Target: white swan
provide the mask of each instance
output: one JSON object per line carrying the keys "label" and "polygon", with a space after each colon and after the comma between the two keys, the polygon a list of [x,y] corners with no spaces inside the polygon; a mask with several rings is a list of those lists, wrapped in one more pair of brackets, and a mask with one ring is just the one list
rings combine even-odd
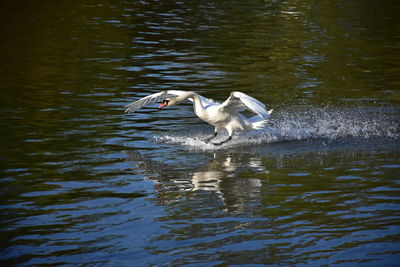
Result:
{"label": "white swan", "polygon": [[[159,92],[140,99],[126,106],[125,112],[131,113],[139,109],[148,104],[158,102],[162,102],[159,108],[176,105],[185,100],[189,100],[193,102],[194,112],[199,118],[215,127],[215,132],[204,140],[207,143],[217,136],[219,131],[226,129],[229,136],[225,140],[212,144],[216,145],[220,145],[232,139],[232,135],[236,132],[253,130],[262,128],[273,110],[267,111],[265,105],[256,99],[241,92],[233,92],[225,102],[221,103],[206,98],[194,92],[190,91],[169,90]],[[249,118],[245,117],[240,111],[248,110],[258,115]]]}

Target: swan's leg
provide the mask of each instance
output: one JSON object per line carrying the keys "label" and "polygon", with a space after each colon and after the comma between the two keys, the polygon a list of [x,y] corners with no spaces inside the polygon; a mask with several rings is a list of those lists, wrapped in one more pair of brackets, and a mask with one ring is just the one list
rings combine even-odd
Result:
{"label": "swan's leg", "polygon": [[231,134],[230,136],[229,134],[228,138],[222,141],[217,143],[212,143],[217,146],[218,146],[223,144],[231,140],[232,138]]}
{"label": "swan's leg", "polygon": [[209,141],[217,136],[218,132],[216,130],[214,133],[207,137],[204,141],[205,143],[209,143]]}

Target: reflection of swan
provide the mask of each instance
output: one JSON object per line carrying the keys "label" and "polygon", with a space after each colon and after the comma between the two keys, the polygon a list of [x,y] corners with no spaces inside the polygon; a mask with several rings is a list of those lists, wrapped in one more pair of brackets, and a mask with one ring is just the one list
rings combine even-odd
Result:
{"label": "reflection of swan", "polygon": [[[150,103],[162,101],[162,103],[159,108],[176,105],[185,100],[193,101],[194,111],[199,118],[215,127],[215,132],[203,141],[208,142],[215,137],[216,137],[219,131],[226,129],[228,133],[228,138],[220,142],[212,143],[215,145],[220,145],[232,139],[232,133],[243,131],[249,131],[255,129],[259,129],[263,127],[272,111],[272,110],[267,111],[265,105],[256,99],[241,92],[232,92],[229,98],[224,103],[219,103],[201,96],[194,92],[188,91],[169,90],[153,94],[140,99],[126,106],[126,112],[133,112]],[[248,110],[258,115],[249,118],[246,117],[239,112]]]}
{"label": "reflection of swan", "polygon": [[219,198],[219,202],[230,211],[240,211],[245,210],[252,203],[259,203],[259,195],[262,185],[262,181],[258,178],[241,177],[240,174],[244,171],[250,169],[259,173],[269,173],[264,167],[260,158],[253,156],[220,152],[215,152],[211,161],[210,161],[202,167],[193,167],[196,171],[182,170],[179,166],[168,164],[164,164],[158,161],[148,158],[133,150],[126,151],[128,157],[127,161],[132,161],[136,163],[136,167],[151,176],[156,173],[156,177],[149,178],[157,182],[156,187],[158,197],[162,203],[181,199],[181,195],[175,192],[208,192],[212,194],[202,194],[202,196],[207,195],[214,200]]}
{"label": "reflection of swan", "polygon": [[[192,190],[201,190],[214,191],[221,192],[221,188],[220,183],[224,177],[231,178],[236,177],[245,166],[249,166],[253,169],[255,169],[259,172],[268,173],[262,165],[261,161],[250,157],[246,158],[245,162],[234,162],[231,155],[222,154],[218,153],[214,153],[214,160],[211,162],[201,170],[192,173],[192,182],[193,186]],[[257,179],[246,179],[247,182],[253,186],[259,187],[262,183]]]}

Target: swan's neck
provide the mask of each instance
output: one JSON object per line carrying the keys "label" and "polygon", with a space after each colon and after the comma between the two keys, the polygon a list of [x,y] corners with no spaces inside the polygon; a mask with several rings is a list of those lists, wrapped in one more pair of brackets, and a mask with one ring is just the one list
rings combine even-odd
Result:
{"label": "swan's neck", "polygon": [[205,111],[203,104],[198,94],[190,91],[184,94],[182,94],[179,98],[178,96],[179,101],[182,101],[191,98],[193,99],[193,102],[194,112],[197,114],[201,113]]}
{"label": "swan's neck", "polygon": [[193,103],[194,111],[198,116],[205,111],[203,104],[199,96],[195,93],[193,93],[191,97],[193,99]]}

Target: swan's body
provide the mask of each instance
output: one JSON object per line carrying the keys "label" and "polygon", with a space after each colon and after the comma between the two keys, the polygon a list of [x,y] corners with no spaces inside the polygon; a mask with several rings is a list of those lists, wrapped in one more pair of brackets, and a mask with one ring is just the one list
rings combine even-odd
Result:
{"label": "swan's body", "polygon": [[[160,108],[167,106],[175,105],[185,100],[189,100],[193,102],[194,112],[199,118],[215,127],[214,133],[204,141],[208,142],[212,139],[217,136],[218,132],[224,129],[228,131],[229,137],[221,142],[212,144],[216,145],[220,145],[230,140],[235,132],[248,131],[262,128],[272,112],[272,110],[267,111],[265,105],[256,99],[240,92],[232,92],[229,98],[224,103],[219,103],[190,91],[169,90],[160,92],[144,97],[126,106],[125,112],[133,112],[150,103],[161,102]],[[249,118],[245,117],[240,111],[248,110],[258,115]]]}

